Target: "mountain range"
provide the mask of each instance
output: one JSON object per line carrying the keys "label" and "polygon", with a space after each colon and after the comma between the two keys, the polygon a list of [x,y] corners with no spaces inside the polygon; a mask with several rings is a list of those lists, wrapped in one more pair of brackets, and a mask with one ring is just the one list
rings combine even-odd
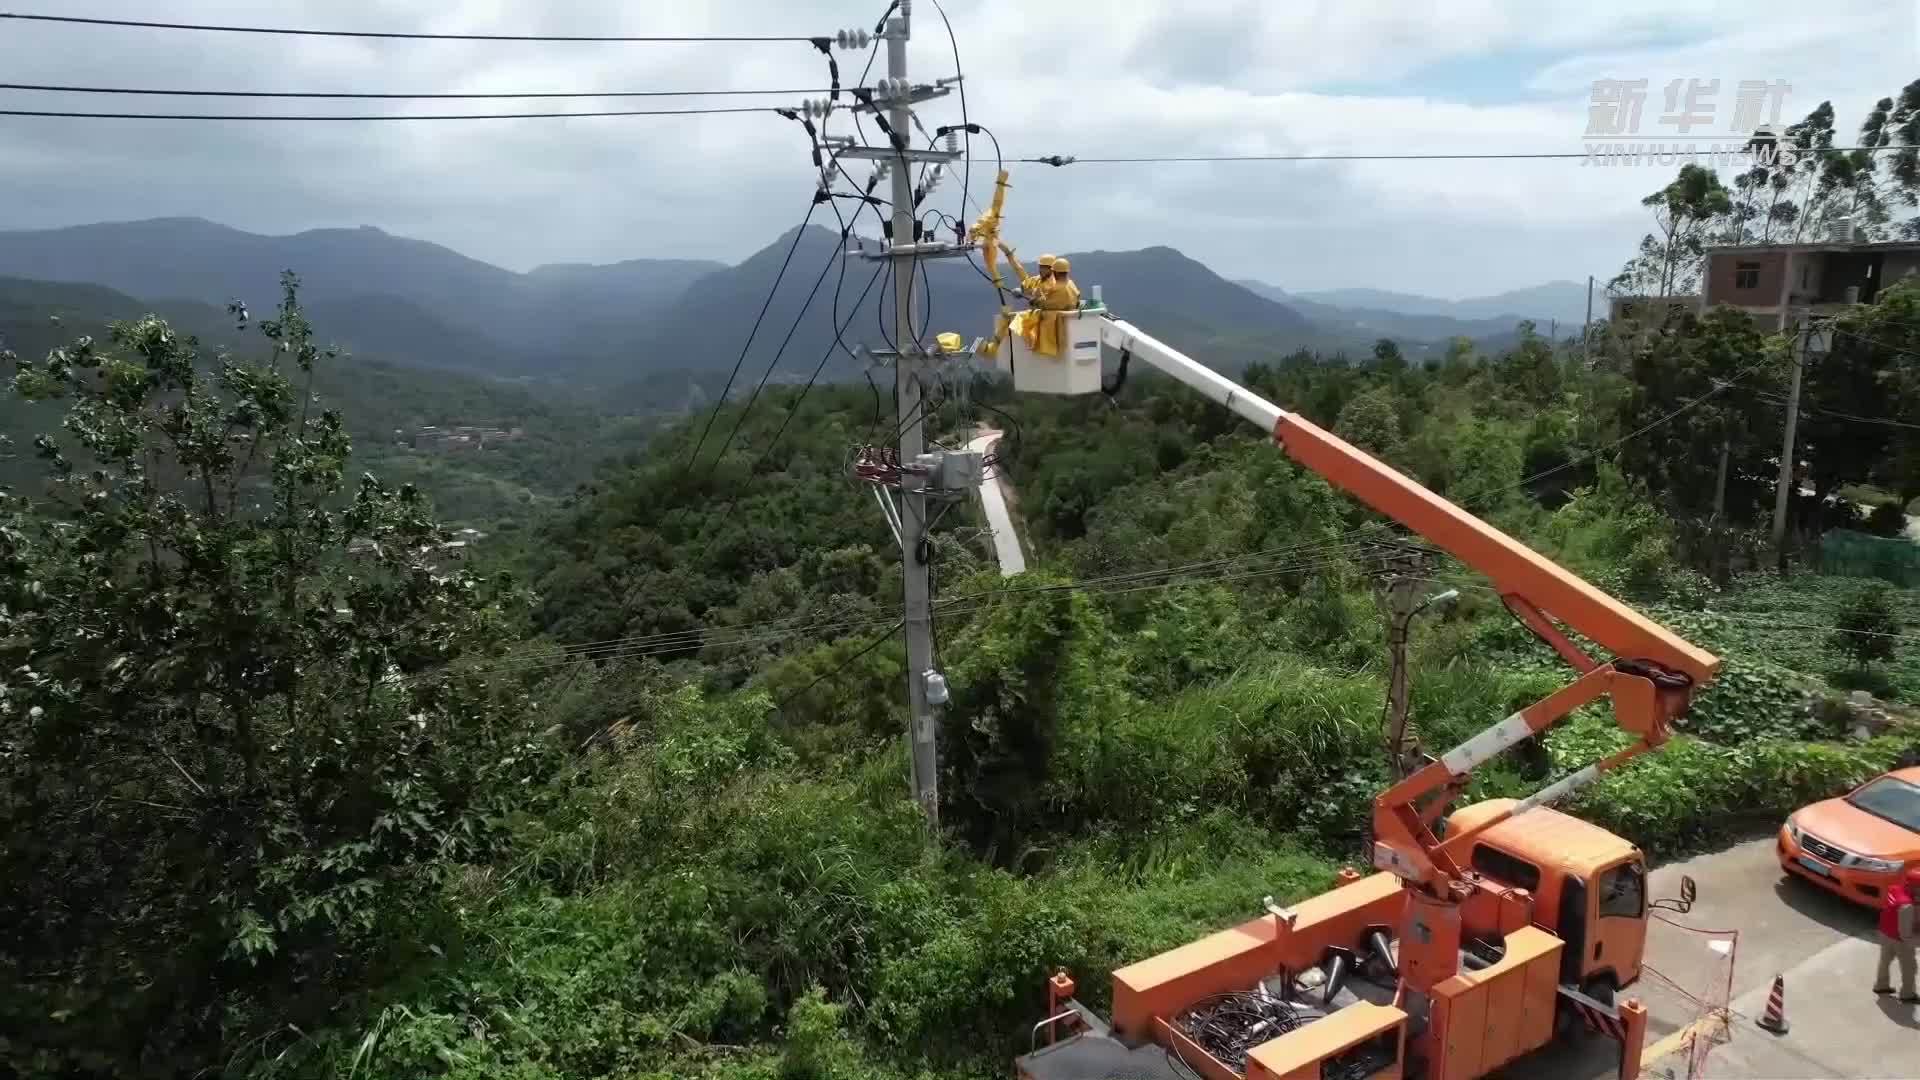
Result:
{"label": "mountain range", "polygon": [[[610,388],[609,403],[658,392],[667,373],[705,375],[740,368],[742,380],[803,381],[825,360],[829,379],[855,375],[837,343],[879,345],[892,337],[891,320],[880,317],[888,279],[877,263],[839,259],[840,234],[817,227],[784,234],[741,263],[640,258],[609,264],[552,264],[521,273],[476,260],[445,247],[364,226],[269,237],[194,218],[163,219],[0,233],[0,276],[104,286],[157,308],[219,306],[237,298],[262,313],[277,299],[277,276],[287,268],[300,273],[303,300],[324,337],[358,354],[396,363],[493,377]],[[1459,335],[1495,342],[1522,318],[1557,319],[1575,285],[1563,281],[1493,297],[1458,302],[1365,290],[1290,293],[1256,281],[1231,282],[1168,246],[1136,250],[1070,253],[1083,288],[1099,283],[1111,307],[1226,371],[1250,359],[1299,348],[1362,353],[1380,336],[1400,338],[1411,353]],[[971,337],[989,330],[997,303],[976,265],[941,258],[918,266],[925,328]],[[771,304],[765,300],[777,276],[783,278]]]}

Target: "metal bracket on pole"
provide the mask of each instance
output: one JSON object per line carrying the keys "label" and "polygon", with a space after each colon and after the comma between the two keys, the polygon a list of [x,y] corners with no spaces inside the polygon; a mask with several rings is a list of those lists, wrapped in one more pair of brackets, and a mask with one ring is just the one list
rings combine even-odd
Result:
{"label": "metal bracket on pole", "polygon": [[929,242],[884,244],[871,249],[861,243],[851,252],[862,258],[875,261],[900,258],[929,259],[965,256],[976,248],[972,243],[960,244],[938,241]]}
{"label": "metal bracket on pole", "polygon": [[904,552],[905,548],[900,517],[891,497],[883,486],[877,484],[872,486],[876,499],[880,504],[890,529],[896,540],[896,544]]}
{"label": "metal bracket on pole", "polygon": [[964,157],[963,152],[940,149],[898,148],[851,146],[839,151],[839,156],[852,159],[887,161],[897,162],[903,158],[910,162],[950,164],[961,161]]}
{"label": "metal bracket on pole", "polygon": [[948,80],[942,80],[940,84],[921,84],[913,86],[898,97],[875,94],[870,101],[860,101],[840,107],[850,110],[878,112],[892,108],[901,99],[912,106],[947,96],[953,92],[951,86],[945,85]]}

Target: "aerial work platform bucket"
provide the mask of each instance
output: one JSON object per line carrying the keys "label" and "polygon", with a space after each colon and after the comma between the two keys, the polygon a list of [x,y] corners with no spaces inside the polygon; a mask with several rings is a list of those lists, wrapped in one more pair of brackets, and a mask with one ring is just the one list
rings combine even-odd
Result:
{"label": "aerial work platform bucket", "polygon": [[1102,326],[1105,309],[1082,309],[1058,313],[1062,323],[1063,355],[1058,357],[1040,355],[1030,348],[1020,334],[1012,333],[1003,338],[995,367],[1010,372],[1015,390],[1019,392],[1071,395],[1098,393],[1102,388]]}

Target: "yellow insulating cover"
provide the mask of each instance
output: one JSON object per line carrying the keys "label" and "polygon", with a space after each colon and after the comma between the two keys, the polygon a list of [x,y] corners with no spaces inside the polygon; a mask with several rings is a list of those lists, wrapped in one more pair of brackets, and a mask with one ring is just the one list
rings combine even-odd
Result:
{"label": "yellow insulating cover", "polygon": [[941,350],[947,353],[959,353],[963,347],[962,337],[956,332],[944,332],[937,335],[935,340]]}

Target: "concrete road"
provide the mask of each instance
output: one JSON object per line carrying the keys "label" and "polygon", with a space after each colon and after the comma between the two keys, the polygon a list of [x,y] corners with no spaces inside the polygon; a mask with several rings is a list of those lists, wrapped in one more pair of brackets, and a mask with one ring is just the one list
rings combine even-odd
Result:
{"label": "concrete road", "polygon": [[[1688,1078],[1686,1044],[1702,1008],[1687,996],[1702,997],[1715,978],[1724,981],[1724,962],[1709,944],[1717,938],[1682,928],[1739,931],[1731,987],[1732,1022],[1725,1028],[1709,1020],[1698,1028],[1716,1042],[1696,1076],[1735,1078],[1920,1077],[1920,1021],[1916,1009],[1872,994],[1874,914],[1781,874],[1771,836],[1654,869],[1650,877],[1652,898],[1678,896],[1681,875],[1693,875],[1700,894],[1691,912],[1650,926],[1647,963],[1655,971],[1627,994],[1640,997],[1649,1010],[1648,1055],[1643,1076]],[[1617,1075],[1617,1043],[1589,1036],[1568,1047],[1552,1048],[1515,1065],[1512,1077],[1597,1079]],[[1757,1027],[1775,974],[1784,975],[1788,1035],[1778,1037]]]}
{"label": "concrete road", "polygon": [[[1002,484],[1000,469],[989,469],[988,476],[979,489],[982,504],[993,540],[998,563],[1004,576],[1012,576],[1025,571],[1024,554],[1013,526]],[[996,430],[984,430],[967,445],[969,449],[986,455],[1004,434]]]}

